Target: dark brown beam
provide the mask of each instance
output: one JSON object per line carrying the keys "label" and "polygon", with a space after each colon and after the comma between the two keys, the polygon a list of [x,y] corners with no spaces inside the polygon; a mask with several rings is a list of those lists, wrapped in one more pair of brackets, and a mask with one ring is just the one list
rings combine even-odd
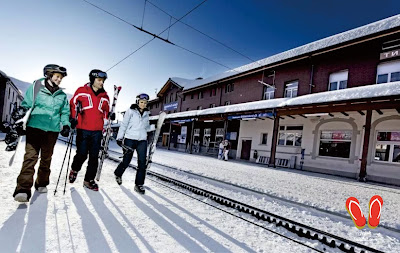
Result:
{"label": "dark brown beam", "polygon": [[361,115],[365,115],[366,114],[362,111],[359,111],[357,112]]}
{"label": "dark brown beam", "polygon": [[290,115],[287,116],[293,119],[294,119],[296,118]]}
{"label": "dark brown beam", "polygon": [[282,117],[278,117],[283,120],[285,119]]}
{"label": "dark brown beam", "polygon": [[331,117],[334,117],[334,115],[330,113],[327,114]]}
{"label": "dark brown beam", "polygon": [[301,117],[306,118],[307,118],[307,117],[301,114],[299,114]]}
{"label": "dark brown beam", "polygon": [[391,109],[400,108],[400,100],[392,100],[394,101],[376,102],[372,103],[356,104],[350,104],[332,105],[328,107],[317,107],[303,108],[299,107],[295,108],[283,108],[277,109],[277,113],[279,116],[296,115],[314,113],[329,113],[347,111],[363,111],[367,110],[386,109]]}
{"label": "dark brown beam", "polygon": [[376,112],[381,115],[383,115],[383,112],[381,110],[377,109]]}
{"label": "dark brown beam", "polygon": [[345,112],[341,112],[343,115],[348,116],[350,115]]}
{"label": "dark brown beam", "polygon": [[361,164],[360,168],[359,181],[363,181],[364,182],[366,181],[367,171],[367,164],[368,150],[370,138],[371,124],[372,112],[371,110],[367,110],[366,120],[364,128],[365,132],[364,134],[364,138],[362,152]]}

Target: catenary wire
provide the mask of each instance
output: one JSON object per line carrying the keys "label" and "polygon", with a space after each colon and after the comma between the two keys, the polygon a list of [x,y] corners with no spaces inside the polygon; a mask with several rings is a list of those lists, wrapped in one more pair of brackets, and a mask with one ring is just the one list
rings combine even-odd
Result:
{"label": "catenary wire", "polygon": [[[115,64],[105,71],[107,72],[115,67],[135,53],[141,49],[152,41],[160,35],[170,28],[189,14],[205,2],[208,0],[205,0],[199,4],[183,16],[175,21],[175,22],[171,24],[161,32],[157,35],[148,41],[132,52],[123,58]],[[172,44],[186,51],[201,57],[219,65],[230,70],[235,70],[234,68],[230,67],[211,59],[211,58],[202,55],[191,50],[185,48],[176,44]],[[136,26],[129,22],[121,18],[116,15],[109,12],[104,9],[85,0],[81,0],[91,5],[96,8],[97,8],[114,17],[132,26],[136,27]]]}

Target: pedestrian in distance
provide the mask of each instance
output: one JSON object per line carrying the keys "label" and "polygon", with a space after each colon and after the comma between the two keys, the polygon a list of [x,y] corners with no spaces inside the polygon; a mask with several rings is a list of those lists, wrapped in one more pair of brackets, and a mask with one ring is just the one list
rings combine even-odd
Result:
{"label": "pedestrian in distance", "polygon": [[229,141],[227,140],[225,140],[224,149],[224,160],[227,161],[228,161],[228,156],[230,148],[230,146],[231,146]]}
{"label": "pedestrian in distance", "polygon": [[103,125],[104,125],[104,120],[109,118],[114,121],[115,117],[114,113],[110,114],[110,105],[109,98],[106,91],[104,89],[104,83],[107,78],[106,72],[94,68],[89,74],[89,78],[90,82],[81,87],[78,88],[70,101],[71,115],[76,115],[76,106],[80,103],[82,107],[77,119],[70,117],[71,127],[77,129],[76,144],[77,147],[76,154],[73,159],[69,176],[69,182],[74,183],[77,177],[78,173],[81,169],[82,165],[89,156],[86,172],[84,179],[83,186],[94,191],[98,191],[98,186],[94,179],[96,175],[98,166],[98,157],[101,145]]}
{"label": "pedestrian in distance", "polygon": [[151,130],[149,122],[149,111],[147,108],[147,104],[150,97],[146,94],[139,94],[136,98],[136,104],[132,104],[130,108],[126,111],[122,122],[121,122],[117,137],[117,144],[120,146],[125,147],[123,159],[114,172],[117,183],[120,185],[122,184],[122,176],[124,172],[129,165],[133,156],[134,149],[136,150],[138,163],[135,181],[135,185],[134,190],[142,194],[145,193],[144,183],[146,174],[147,144],[147,135]]}
{"label": "pedestrian in distance", "polygon": [[219,145],[218,159],[221,160],[223,159],[224,153],[224,147],[225,147],[224,145],[225,141],[223,140],[222,139]]}
{"label": "pedestrian in distance", "polygon": [[[67,76],[67,69],[55,64],[49,64],[44,67],[44,77],[35,81],[27,90],[21,105],[25,112],[31,110],[26,129],[26,142],[24,159],[20,173],[17,179],[17,185],[13,195],[14,199],[19,202],[28,202],[31,196],[31,189],[34,184],[35,189],[40,193],[46,193],[49,184],[50,168],[54,147],[59,133],[65,137],[69,137],[70,125],[69,119],[70,111],[67,96],[59,86],[64,77]],[[40,152],[40,162],[36,179],[34,182],[35,166],[38,160]],[[61,125],[63,130],[60,131]]]}

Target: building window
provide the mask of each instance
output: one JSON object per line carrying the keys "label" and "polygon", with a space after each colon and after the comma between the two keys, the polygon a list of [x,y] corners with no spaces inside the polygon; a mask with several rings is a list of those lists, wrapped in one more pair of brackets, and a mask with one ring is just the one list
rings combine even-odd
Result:
{"label": "building window", "polygon": [[349,158],[350,156],[350,149],[351,145],[352,131],[347,130],[339,131],[321,131],[320,138],[319,155],[322,156]]}
{"label": "building window", "polygon": [[191,99],[193,99],[194,98],[194,94],[192,93],[191,95]]}
{"label": "building window", "polygon": [[202,106],[197,106],[197,110],[201,110],[202,108]]}
{"label": "building window", "polygon": [[183,95],[183,101],[185,101],[186,97],[186,95]]}
{"label": "building window", "polygon": [[274,96],[275,88],[271,88],[266,86],[264,86],[263,99],[264,100],[274,99]]}
{"label": "building window", "polygon": [[234,83],[230,83],[232,84],[227,84],[225,87],[225,93],[233,92],[234,90]]}
{"label": "building window", "polygon": [[224,105],[227,106],[225,105],[230,105],[232,103],[229,101],[225,101]]}
{"label": "building window", "polygon": [[173,93],[171,93],[170,96],[169,102],[173,102]]}
{"label": "building window", "polygon": [[261,140],[260,145],[267,145],[267,140],[268,134],[266,133],[262,133],[261,136]]}
{"label": "building window", "polygon": [[216,88],[214,88],[210,90],[210,97],[215,96],[216,96]]}
{"label": "building window", "polygon": [[156,108],[158,108],[159,107],[159,103],[157,102],[156,104]]}
{"label": "building window", "polygon": [[178,93],[176,93],[175,96],[175,101],[178,101]]}
{"label": "building window", "polygon": [[211,103],[209,108],[214,108],[215,107],[215,103],[212,104]]}
{"label": "building window", "polygon": [[203,97],[203,93],[201,90],[198,94],[198,99],[202,99]]}
{"label": "building window", "polygon": [[377,161],[381,161],[385,162],[394,163],[400,164],[400,132],[378,132],[377,135],[377,140],[374,159]]}
{"label": "building window", "polygon": [[335,72],[337,73],[332,73],[329,78],[329,91],[339,90],[342,89],[346,89],[347,87],[348,74],[348,70],[344,70],[346,71]]}
{"label": "building window", "polygon": [[298,81],[294,81],[294,82],[287,83],[285,86],[285,96],[286,98],[290,98],[297,97],[298,87]]}
{"label": "building window", "polygon": [[9,90],[8,95],[8,101],[10,98],[11,87],[9,87],[9,88],[8,92]]}
{"label": "building window", "polygon": [[164,99],[164,104],[168,103],[167,102],[167,96],[165,96]]}
{"label": "building window", "polygon": [[285,146],[301,146],[303,126],[280,126],[278,145]]}
{"label": "building window", "polygon": [[377,84],[382,83],[392,82],[396,81],[400,81],[400,61],[393,61],[384,63],[378,65],[377,70],[377,78],[376,80]]}

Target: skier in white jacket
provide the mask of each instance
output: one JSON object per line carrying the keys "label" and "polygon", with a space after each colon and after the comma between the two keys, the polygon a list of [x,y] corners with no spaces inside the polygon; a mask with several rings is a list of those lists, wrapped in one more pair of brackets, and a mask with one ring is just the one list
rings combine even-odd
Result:
{"label": "skier in white jacket", "polygon": [[132,104],[130,108],[125,113],[124,118],[120,126],[116,140],[121,147],[123,142],[124,146],[124,154],[123,159],[114,172],[116,180],[119,185],[122,184],[122,176],[125,170],[129,165],[133,156],[134,149],[137,153],[138,167],[136,175],[134,190],[142,194],[145,194],[144,184],[146,172],[147,144],[147,134],[150,130],[149,117],[149,111],[147,108],[147,104],[149,99],[148,95],[143,93],[138,95],[136,98],[136,104]]}

